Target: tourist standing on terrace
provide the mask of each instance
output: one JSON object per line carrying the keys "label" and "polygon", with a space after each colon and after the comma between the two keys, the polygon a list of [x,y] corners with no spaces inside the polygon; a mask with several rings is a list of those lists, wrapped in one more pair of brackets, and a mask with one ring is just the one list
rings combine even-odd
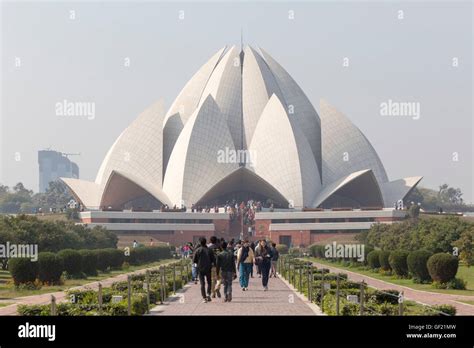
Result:
{"label": "tourist standing on terrace", "polygon": [[260,265],[261,274],[262,278],[262,284],[265,292],[268,290],[269,271],[270,272],[272,256],[273,256],[271,248],[267,245],[265,240],[261,240],[258,247],[256,248],[255,257],[255,262]]}
{"label": "tourist standing on terrace", "polygon": [[235,262],[235,258],[233,250],[227,248],[227,244],[224,240],[221,245],[222,251],[217,257],[216,262],[216,267],[217,277],[221,276],[222,281],[224,285],[224,292],[225,298],[224,302],[230,302],[232,299],[232,282],[235,276],[236,272]]}
{"label": "tourist standing on terrace", "polygon": [[242,247],[238,250],[237,257],[237,263],[239,267],[239,282],[242,289],[244,291],[248,290],[249,278],[250,272],[253,266],[254,258],[254,253],[250,246],[249,241],[245,240]]}
{"label": "tourist standing on terrace", "polygon": [[[213,252],[207,247],[205,238],[201,236],[200,241],[200,246],[196,250],[193,257],[193,261],[196,265],[197,270],[201,287],[201,294],[203,298],[204,302],[211,301],[211,269],[216,263],[215,257]],[[207,280],[207,293],[205,284]]]}

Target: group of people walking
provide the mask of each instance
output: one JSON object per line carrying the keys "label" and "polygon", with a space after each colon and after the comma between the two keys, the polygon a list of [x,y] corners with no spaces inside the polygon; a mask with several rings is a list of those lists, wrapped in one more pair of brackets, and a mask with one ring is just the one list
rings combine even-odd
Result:
{"label": "group of people walking", "polygon": [[237,270],[239,274],[239,283],[242,291],[247,291],[249,286],[249,281],[253,274],[253,268],[256,264],[258,274],[261,279],[264,292],[268,290],[269,277],[276,277],[276,264],[280,256],[275,243],[270,244],[265,240],[258,241],[257,245],[246,240],[242,242],[239,241],[234,245],[232,241],[228,243],[225,240],[212,236],[208,245],[205,238],[201,237],[199,241],[199,245],[195,250],[193,256],[193,278],[196,284],[199,279],[201,289],[201,293],[204,302],[209,302],[212,298],[221,297],[220,289],[223,284],[224,290],[224,302],[228,302],[232,301],[232,281],[237,278]]}

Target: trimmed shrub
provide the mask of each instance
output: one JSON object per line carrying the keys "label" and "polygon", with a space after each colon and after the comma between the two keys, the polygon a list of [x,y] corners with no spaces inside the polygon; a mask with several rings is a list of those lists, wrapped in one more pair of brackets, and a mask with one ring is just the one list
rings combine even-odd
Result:
{"label": "trimmed shrub", "polygon": [[386,290],[382,291],[376,290],[371,296],[371,301],[372,301],[377,304],[389,303],[390,304],[398,304],[398,301],[399,291],[395,290]]}
{"label": "trimmed shrub", "polygon": [[398,315],[398,306],[394,305],[395,304],[385,302],[379,305],[377,305],[376,312],[377,312],[384,316],[393,316]]}
{"label": "trimmed shrub", "polygon": [[395,251],[391,251],[389,258],[389,263],[392,270],[394,271],[397,276],[404,277],[408,276],[408,269],[407,262],[408,252],[399,250]]}
{"label": "trimmed shrub", "polygon": [[368,265],[368,254],[374,250],[374,248],[370,246],[366,245],[365,244],[364,253],[364,259],[362,263],[365,265]]}
{"label": "trimmed shrub", "polygon": [[429,251],[425,250],[418,250],[409,253],[407,259],[407,263],[409,274],[411,274],[415,281],[416,282],[427,282],[432,281],[427,267],[427,262],[431,255],[432,255]]}
{"label": "trimmed shrub", "polygon": [[389,261],[390,252],[388,251],[383,251],[383,250],[379,252],[379,258],[380,268],[385,271],[390,271],[391,269]]}
{"label": "trimmed shrub", "polygon": [[324,245],[312,244],[309,248],[311,256],[318,258],[324,258],[325,256],[325,249]]}
{"label": "trimmed shrub", "polygon": [[95,251],[89,250],[79,250],[80,256],[81,254],[82,266],[82,272],[89,276],[93,276],[97,275],[98,264],[97,259],[97,254]]}
{"label": "trimmed shrub", "polygon": [[51,315],[50,312],[50,305],[27,305],[22,304],[18,305],[17,310],[18,315],[23,316],[47,316]]}
{"label": "trimmed shrub", "polygon": [[28,283],[32,283],[35,281],[38,274],[38,262],[33,262],[28,258],[10,258],[8,264],[8,268],[12,276],[15,285],[25,284]]}
{"label": "trimmed shrub", "polygon": [[380,268],[380,262],[379,257],[380,251],[378,250],[372,250],[367,256],[367,260],[368,266],[372,269],[376,269]]}
{"label": "trimmed shrub", "polygon": [[107,272],[111,264],[111,259],[110,261],[111,254],[106,250],[108,249],[100,249],[96,250],[92,250],[96,256],[97,260],[97,269],[103,272]]}
{"label": "trimmed shrub", "polygon": [[467,282],[460,278],[455,278],[445,283],[442,283],[437,281],[433,282],[432,286],[437,289],[448,289],[461,290],[465,290],[467,285]]}
{"label": "trimmed shrub", "polygon": [[447,289],[464,290],[467,288],[467,283],[464,279],[460,278],[454,278],[447,283]]}
{"label": "trimmed shrub", "polygon": [[433,310],[434,309],[442,313],[436,313],[439,315],[443,315],[442,312],[443,313],[448,315],[453,316],[455,316],[457,312],[456,307],[455,307],[451,305],[443,304],[444,305],[439,305],[433,306]]}
{"label": "trimmed shrub", "polygon": [[136,294],[132,296],[131,307],[131,309],[132,315],[143,315],[146,313],[147,309],[147,296],[144,294]]}
{"label": "trimmed shrub", "polygon": [[[96,255],[97,259],[97,269],[103,272],[107,272],[110,269],[120,269],[124,263],[126,259],[125,254],[124,256],[124,251],[120,249],[109,248],[107,249],[100,249],[94,251]],[[133,252],[131,250],[131,255]],[[138,264],[140,263],[135,263]]]}
{"label": "trimmed shrub", "polygon": [[289,250],[288,246],[284,244],[278,244],[277,243],[276,248],[279,252],[281,254],[288,254]]}
{"label": "trimmed shrub", "polygon": [[143,264],[157,261],[171,257],[171,253],[169,247],[165,246],[159,246],[155,247],[143,247],[131,248],[129,256],[125,256],[125,261],[132,265],[139,265]]}
{"label": "trimmed shrub", "polygon": [[446,283],[454,279],[458,269],[458,265],[459,261],[455,256],[449,254],[443,253],[439,253],[431,256],[428,260],[427,265],[428,271],[430,275],[433,280],[442,283]]}
{"label": "trimmed shrub", "polygon": [[69,290],[67,293],[68,298],[70,303],[85,304],[89,304],[98,303],[98,293],[94,290]]}
{"label": "trimmed shrub", "polygon": [[123,302],[115,303],[110,303],[106,308],[107,314],[113,316],[127,316],[128,314],[128,306],[126,301],[121,301]]}
{"label": "trimmed shrub", "polygon": [[43,283],[52,285],[61,283],[61,277],[63,270],[63,259],[56,254],[49,252],[43,252],[38,254],[38,276],[39,280]]}
{"label": "trimmed shrub", "polygon": [[302,249],[298,247],[294,247],[289,250],[289,254],[293,256],[300,256],[302,253]]}
{"label": "trimmed shrub", "polygon": [[62,260],[64,266],[64,270],[69,276],[74,277],[82,277],[82,261],[81,254],[77,250],[69,249],[64,249],[59,252],[58,255]]}
{"label": "trimmed shrub", "polygon": [[109,265],[111,269],[120,269],[123,263],[125,258],[123,250],[110,248],[109,249],[105,249],[104,251],[109,254]]}

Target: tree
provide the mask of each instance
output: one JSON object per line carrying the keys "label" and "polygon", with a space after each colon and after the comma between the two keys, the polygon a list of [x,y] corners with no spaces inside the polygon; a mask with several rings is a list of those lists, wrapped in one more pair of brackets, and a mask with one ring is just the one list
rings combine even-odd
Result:
{"label": "tree", "polygon": [[4,185],[0,184],[0,197],[8,193],[9,191],[9,187]]}
{"label": "tree", "polygon": [[442,184],[444,185],[439,186],[438,197],[440,201],[440,202],[444,203],[453,204],[463,204],[463,199],[461,198],[462,194],[461,190],[458,188],[449,187],[447,184]]}
{"label": "tree", "polygon": [[31,190],[27,190],[21,182],[18,183],[10,190],[7,186],[1,185],[0,194],[0,213],[5,213],[10,214],[17,213],[21,212],[21,206],[31,202],[33,192]]}
{"label": "tree", "polygon": [[50,208],[60,209],[65,207],[70,200],[73,199],[66,185],[62,181],[59,180],[50,182],[48,187],[45,193],[39,193],[33,196],[33,200],[36,206],[41,208],[46,211]]}
{"label": "tree", "polygon": [[421,208],[427,211],[437,211],[441,208],[446,212],[474,211],[474,206],[472,205],[465,204],[462,198],[463,194],[460,189],[451,187],[447,184],[443,184],[439,186],[438,190],[434,190],[421,187],[414,188],[411,192],[405,199],[406,202],[410,202],[421,203]]}
{"label": "tree", "polygon": [[447,216],[439,218],[423,218],[415,220],[409,219],[399,223],[389,225],[387,224],[374,224],[369,230],[365,239],[368,245],[389,251],[398,250],[403,250],[412,251],[421,249],[425,249],[433,253],[444,252],[452,253],[453,249],[452,243],[460,239],[462,233],[467,230],[474,228],[474,224],[463,220],[458,217]]}
{"label": "tree", "polygon": [[66,185],[63,182],[59,181],[50,182],[47,191],[44,193],[38,193],[34,194],[32,190],[26,189],[24,185],[20,182],[10,189],[8,186],[0,185],[0,213],[14,214],[23,213],[34,213],[37,209],[41,207],[43,211],[47,211],[51,208],[59,209],[64,208],[69,201],[73,198],[70,193]]}

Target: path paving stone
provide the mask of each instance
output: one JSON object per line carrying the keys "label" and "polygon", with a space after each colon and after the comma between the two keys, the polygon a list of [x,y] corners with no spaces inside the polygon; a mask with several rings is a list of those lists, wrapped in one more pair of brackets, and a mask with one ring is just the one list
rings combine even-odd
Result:
{"label": "path paving stone", "polygon": [[[233,283],[233,298],[230,303],[226,303],[223,298],[214,298],[211,302],[203,303],[200,291],[200,285],[192,283],[185,286],[177,295],[170,298],[163,305],[159,305],[155,307],[150,311],[150,315],[231,315],[235,316],[242,315],[264,315],[268,316],[281,315],[317,315],[317,307],[313,304],[309,304],[308,301],[302,299],[279,278],[271,278],[269,282],[269,291],[263,291],[260,278],[250,278],[249,290],[245,292],[241,290],[237,278]],[[223,294],[223,287],[221,291]]]}

